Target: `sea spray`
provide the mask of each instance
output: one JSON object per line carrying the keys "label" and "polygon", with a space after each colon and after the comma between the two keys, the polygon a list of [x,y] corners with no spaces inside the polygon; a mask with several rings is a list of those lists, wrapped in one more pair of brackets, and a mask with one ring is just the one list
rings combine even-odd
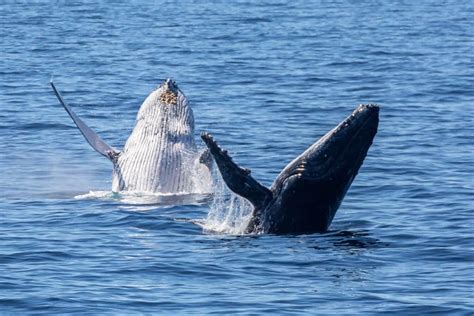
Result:
{"label": "sea spray", "polygon": [[213,184],[214,180],[213,181],[214,175],[209,170],[207,166],[200,162],[200,158],[198,155],[193,162],[189,164],[191,174],[192,180],[193,185],[192,192],[202,194],[211,194],[215,188]]}
{"label": "sea spray", "polygon": [[218,233],[231,234],[243,234],[251,218],[253,207],[247,200],[230,192],[225,185],[221,177],[214,174],[214,197],[211,203],[209,212],[202,226],[205,230]]}

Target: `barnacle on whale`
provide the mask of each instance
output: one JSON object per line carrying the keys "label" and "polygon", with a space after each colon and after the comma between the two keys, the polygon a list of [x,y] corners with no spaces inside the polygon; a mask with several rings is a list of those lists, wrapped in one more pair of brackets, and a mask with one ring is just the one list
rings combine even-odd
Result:
{"label": "barnacle on whale", "polygon": [[160,102],[163,104],[168,104],[172,105],[177,104],[177,95],[176,93],[169,89],[165,90],[160,96]]}

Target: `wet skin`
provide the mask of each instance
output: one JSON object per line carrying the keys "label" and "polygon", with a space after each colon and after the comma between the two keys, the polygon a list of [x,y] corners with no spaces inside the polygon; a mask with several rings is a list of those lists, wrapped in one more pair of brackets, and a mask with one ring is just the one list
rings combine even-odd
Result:
{"label": "wet skin", "polygon": [[379,107],[375,105],[359,105],[353,113],[286,166],[275,180],[270,189],[266,188],[251,176],[249,169],[239,167],[228,154],[226,150],[222,150],[210,134],[204,133],[201,137],[209,149],[227,186],[235,193],[245,198],[252,203],[254,207],[252,219],[247,228],[247,232],[258,232],[282,234],[294,233],[323,232],[327,230],[331,223],[337,210],[363,162],[372,143],[378,127],[379,117]]}

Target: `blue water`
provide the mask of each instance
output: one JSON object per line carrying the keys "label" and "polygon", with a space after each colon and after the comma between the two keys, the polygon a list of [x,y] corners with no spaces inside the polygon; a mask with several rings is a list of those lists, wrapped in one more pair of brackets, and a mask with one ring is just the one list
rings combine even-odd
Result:
{"label": "blue water", "polygon": [[[474,45],[473,34],[474,4],[470,1],[261,1],[257,4],[245,1],[205,3],[204,1],[135,2],[3,1],[0,10],[0,314],[34,313],[135,314],[271,314],[469,314],[474,312]],[[380,130],[360,171],[327,233],[291,236],[249,235],[206,229],[210,215],[225,218],[230,213],[237,222],[235,203],[214,201],[212,196],[188,196],[177,202],[168,196],[154,199],[111,194],[111,164],[89,147],[55,98],[48,83],[52,77],[76,112],[109,143],[120,148],[130,133],[139,104],[164,77],[174,77],[193,104],[197,133],[210,130],[240,165],[251,168],[255,177],[268,186],[289,161],[349,114],[360,102],[381,104]]]}

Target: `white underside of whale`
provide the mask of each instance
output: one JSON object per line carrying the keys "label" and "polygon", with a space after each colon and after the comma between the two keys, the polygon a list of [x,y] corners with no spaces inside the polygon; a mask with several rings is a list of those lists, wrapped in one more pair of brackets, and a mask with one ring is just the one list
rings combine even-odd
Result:
{"label": "white underside of whale", "polygon": [[[211,173],[208,167],[199,162],[200,154],[194,140],[194,119],[192,111],[184,94],[175,86],[174,82],[168,80],[149,95],[141,106],[137,116],[135,126],[121,153],[107,144],[82,121],[63,100],[53,83],[51,84],[59,100],[91,146],[97,151],[111,160],[114,165],[112,183],[112,192],[126,191],[158,193],[211,193],[212,183]],[[176,100],[172,102],[165,101],[162,94],[172,90],[175,92]]]}
{"label": "white underside of whale", "polygon": [[192,111],[185,96],[179,90],[176,104],[165,104],[160,101],[162,87],[151,93],[143,103],[137,115],[136,124],[114,166],[112,186],[112,191],[131,191],[173,193],[191,192],[196,193],[205,193],[210,192],[211,176],[207,167],[199,163],[199,155],[194,139],[194,120]]}

